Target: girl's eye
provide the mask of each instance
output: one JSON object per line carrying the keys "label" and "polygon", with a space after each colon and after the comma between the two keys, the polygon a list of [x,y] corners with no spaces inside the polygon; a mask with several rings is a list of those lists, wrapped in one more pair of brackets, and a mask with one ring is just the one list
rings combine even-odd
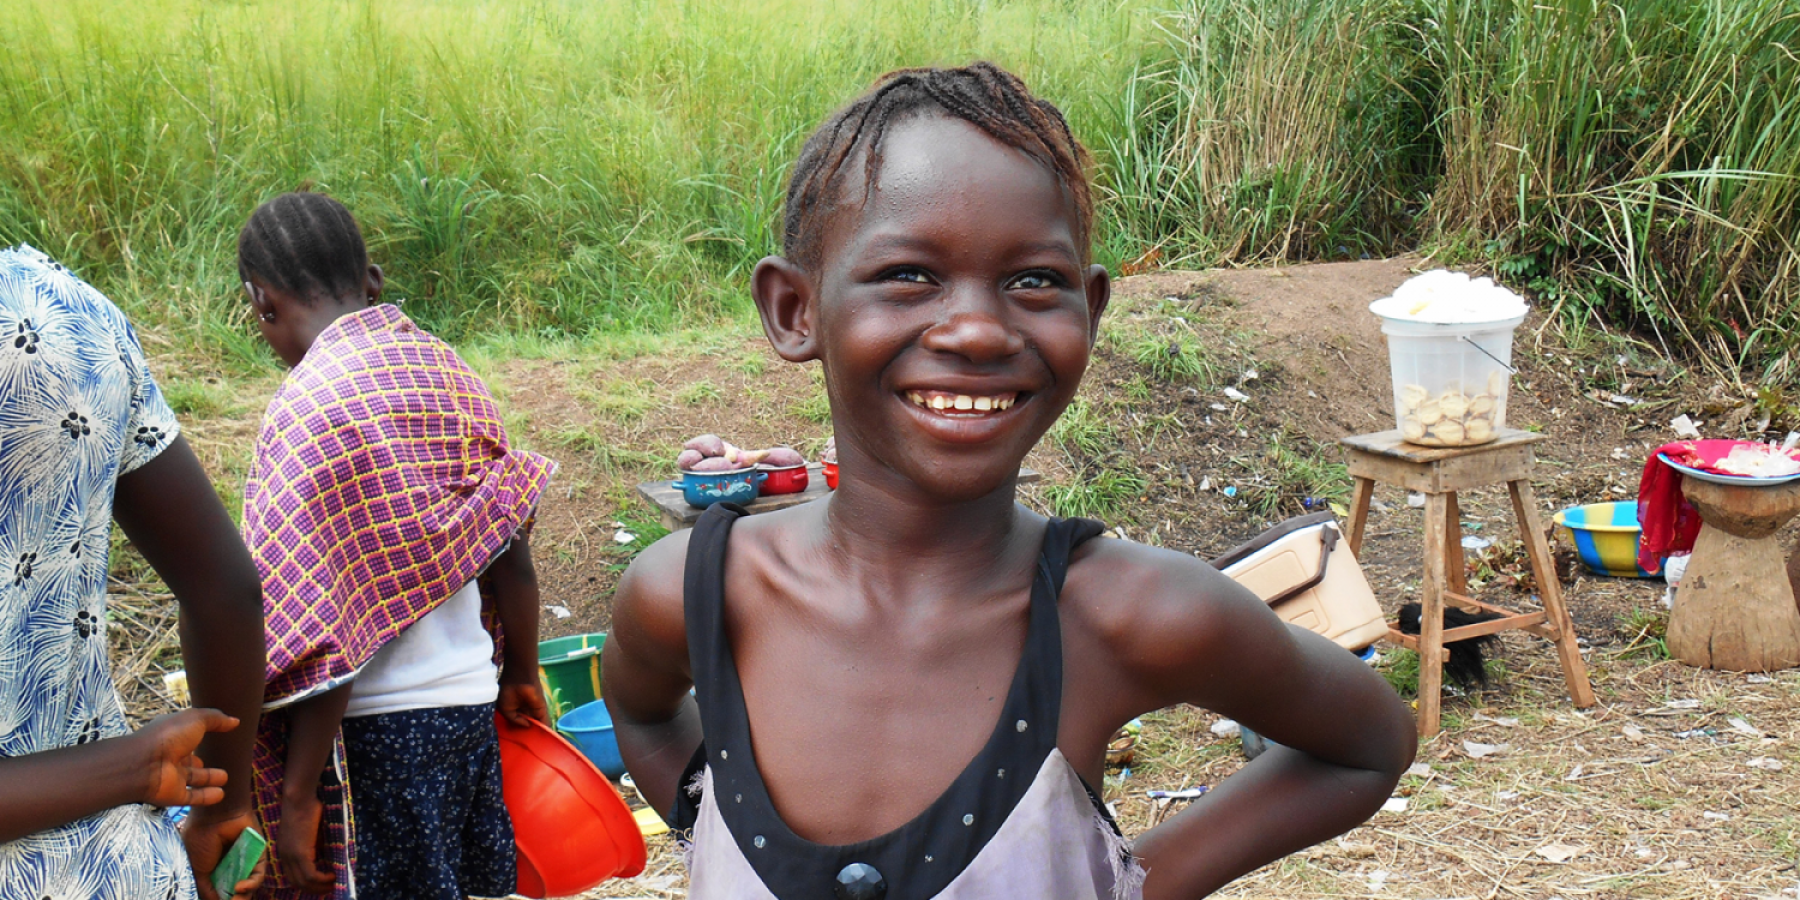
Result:
{"label": "girl's eye", "polygon": [[925,284],[930,283],[931,279],[927,273],[915,267],[902,266],[893,268],[882,273],[879,280],[888,281],[898,281],[910,283]]}
{"label": "girl's eye", "polygon": [[1009,289],[1022,290],[1033,290],[1054,289],[1062,286],[1064,280],[1052,272],[1041,270],[1035,270],[1018,275],[1008,285]]}

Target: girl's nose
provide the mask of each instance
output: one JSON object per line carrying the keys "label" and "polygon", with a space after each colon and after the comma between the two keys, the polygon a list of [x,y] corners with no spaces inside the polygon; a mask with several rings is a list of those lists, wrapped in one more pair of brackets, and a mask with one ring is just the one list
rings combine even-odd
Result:
{"label": "girl's nose", "polygon": [[1000,299],[992,296],[978,298],[961,296],[950,298],[942,309],[942,318],[922,335],[922,345],[930,350],[955,354],[975,362],[988,362],[1003,359],[1024,351],[1024,339],[1010,324],[1002,313]]}

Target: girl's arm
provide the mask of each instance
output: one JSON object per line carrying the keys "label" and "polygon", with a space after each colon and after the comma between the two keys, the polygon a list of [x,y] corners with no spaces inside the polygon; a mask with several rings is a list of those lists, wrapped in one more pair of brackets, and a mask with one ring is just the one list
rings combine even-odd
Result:
{"label": "girl's arm", "polygon": [[[1271,683],[1252,690],[1232,689],[1230,700],[1210,690],[1208,706],[1277,743],[1182,812],[1140,837],[1134,846],[1151,874],[1146,886],[1146,898],[1199,897],[1260,866],[1354,828],[1378,811],[1413,758],[1416,729],[1405,707],[1381,678],[1349,652],[1308,631],[1284,636],[1260,635],[1268,640],[1243,642],[1238,652],[1210,661],[1215,672],[1237,669],[1246,681],[1268,679]],[[1275,644],[1286,644],[1257,666],[1246,658],[1259,643],[1264,650]]]}
{"label": "girl's arm", "polygon": [[1146,869],[1145,898],[1201,898],[1260,866],[1355,827],[1379,810],[1414,757],[1417,732],[1407,707],[1380,676],[1352,654],[1317,635],[1285,625],[1254,595],[1192,557],[1108,540],[1092,552],[1104,564],[1080,573],[1082,583],[1111,585],[1107,591],[1086,596],[1139,598],[1100,614],[1109,666],[1125,677],[1115,682],[1139,710],[1190,702],[1229,717],[1282,746],[1261,755],[1177,815],[1138,838],[1133,847]]}
{"label": "girl's arm", "polygon": [[348,682],[332,690],[301,700],[288,708],[288,749],[283,780],[281,823],[276,839],[278,859],[285,877],[307,893],[322,893],[331,889],[336,875],[328,865],[321,870],[317,858],[317,841],[324,807],[317,794],[322,772],[329,762],[354,683]]}
{"label": "girl's arm", "polygon": [[0,844],[68,823],[114,807],[136,803],[199,807],[218,803],[224,796],[225,771],[205,767],[193,752],[207,733],[228,731],[239,722],[214,709],[190,709],[156,719],[134,733],[100,741],[11,758],[0,757]]}
{"label": "girl's arm", "polygon": [[692,685],[687,649],[683,603],[683,580],[688,530],[667,536],[646,550],[628,568],[615,594],[612,630],[602,655],[604,694],[626,766],[646,800],[664,817],[673,811],[680,778],[703,738],[697,704],[688,692]]}
{"label": "girl's arm", "polygon": [[210,873],[241,832],[255,823],[251,805],[251,755],[263,696],[265,659],[261,579],[234,525],[186,440],[179,436],[154,458],[118,480],[112,513],[126,535],[179,600],[182,651],[194,705],[219,709],[240,722],[238,728],[207,734],[197,750],[201,759],[227,773],[222,802],[193,812],[183,829],[184,839],[203,900],[213,900]]}
{"label": "girl's arm", "polygon": [[522,532],[514,538],[510,546],[494,560],[487,571],[495,593],[496,610],[505,637],[497,709],[511,724],[525,726],[527,718],[549,723],[546,701],[538,680],[538,637],[540,596],[527,534]]}

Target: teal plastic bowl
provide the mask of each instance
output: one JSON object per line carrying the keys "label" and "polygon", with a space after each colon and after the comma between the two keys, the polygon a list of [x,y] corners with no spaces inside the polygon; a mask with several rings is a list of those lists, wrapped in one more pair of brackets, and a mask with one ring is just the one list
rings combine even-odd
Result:
{"label": "teal plastic bowl", "polygon": [[1647,578],[1660,577],[1641,568],[1637,562],[1641,529],[1638,521],[1636,501],[1615,501],[1574,506],[1556,513],[1553,520],[1575,548],[1582,564],[1592,573],[1605,576]]}
{"label": "teal plastic bowl", "polygon": [[571,741],[596,767],[610,779],[617,780],[626,773],[610,714],[603,701],[593,701],[568,712],[557,719],[556,729]]}

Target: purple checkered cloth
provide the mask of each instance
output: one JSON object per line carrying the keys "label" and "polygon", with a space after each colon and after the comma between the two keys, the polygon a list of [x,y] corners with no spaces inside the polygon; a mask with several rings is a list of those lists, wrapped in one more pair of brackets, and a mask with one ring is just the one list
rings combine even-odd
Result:
{"label": "purple checkered cloth", "polygon": [[[268,666],[264,716],[255,758],[259,814],[272,833],[278,829],[287,717],[278,708],[345,683],[386,643],[480,574],[529,519],[556,465],[544,456],[512,448],[488,388],[448,345],[417,327],[393,305],[377,305],[339,319],[322,332],[274,397],[266,413],[245,495],[244,534],[263,578]],[[330,827],[333,857],[354,861],[348,783]]]}

